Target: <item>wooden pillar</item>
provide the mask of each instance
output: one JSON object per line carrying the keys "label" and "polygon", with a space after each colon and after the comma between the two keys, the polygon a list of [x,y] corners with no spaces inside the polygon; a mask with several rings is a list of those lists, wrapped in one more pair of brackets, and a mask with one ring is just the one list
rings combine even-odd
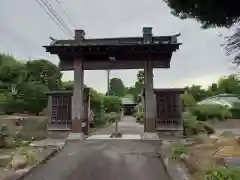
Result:
{"label": "wooden pillar", "polygon": [[82,116],[83,110],[83,101],[84,79],[83,60],[81,59],[75,59],[74,62],[74,85],[72,101],[72,132],[75,133],[81,133],[82,131],[82,120],[83,114]]}
{"label": "wooden pillar", "polygon": [[48,123],[51,124],[52,122],[51,123],[52,119],[52,112],[53,114],[52,109],[52,95],[48,95],[48,104],[47,109]]}
{"label": "wooden pillar", "polygon": [[155,111],[156,113],[155,99],[153,87],[153,62],[151,59],[147,59],[146,61],[145,59],[144,77],[145,83],[145,102],[144,100],[145,106],[145,112],[144,131],[146,132],[150,132],[148,133],[156,132],[156,116]]}

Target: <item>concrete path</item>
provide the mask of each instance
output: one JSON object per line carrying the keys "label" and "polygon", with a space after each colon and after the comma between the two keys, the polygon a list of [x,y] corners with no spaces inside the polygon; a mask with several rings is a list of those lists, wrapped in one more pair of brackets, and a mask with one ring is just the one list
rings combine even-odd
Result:
{"label": "concrete path", "polygon": [[88,141],[76,142],[69,142],[61,152],[45,164],[35,169],[31,174],[24,178],[24,180],[80,180],[78,179],[87,180],[160,180],[170,180],[166,173],[162,162],[158,155],[161,142],[157,141],[124,140],[120,141],[113,140],[111,141],[99,140],[86,140]]}
{"label": "concrete path", "polygon": [[[118,125],[119,127],[119,132],[121,132],[123,134],[132,134],[139,135],[143,133],[144,133],[144,126],[137,123],[136,122],[135,118],[131,116],[123,116],[121,120]],[[114,132],[115,124],[112,125],[106,128],[104,128],[94,133],[95,135],[104,134],[112,134],[110,133]]]}
{"label": "concrete path", "polygon": [[[122,139],[118,140],[111,139],[107,140],[95,139],[94,140],[76,141],[68,141],[65,147],[61,152],[51,159],[45,164],[35,169],[31,174],[24,178],[24,180],[101,180],[170,180],[166,172],[162,161],[159,156],[161,144],[161,141],[126,140]],[[143,133],[143,126],[136,123],[134,118],[130,117],[124,117],[119,123],[119,130],[124,134],[131,134],[137,136]],[[111,134],[113,131],[114,125],[103,129],[95,133],[95,136],[103,136],[107,134]]]}
{"label": "concrete path", "polygon": [[217,135],[220,135],[224,132],[229,131],[227,132],[232,132],[233,134],[234,135],[239,136],[240,134],[240,128],[234,128],[236,129],[232,128],[231,129],[229,128],[227,129],[217,129],[215,130]]}

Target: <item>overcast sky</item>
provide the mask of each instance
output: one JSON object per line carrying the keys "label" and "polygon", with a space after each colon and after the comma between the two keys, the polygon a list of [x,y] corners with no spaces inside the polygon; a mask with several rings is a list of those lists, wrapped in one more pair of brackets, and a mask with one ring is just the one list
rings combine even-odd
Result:
{"label": "overcast sky", "polygon": [[[206,87],[220,77],[229,74],[232,70],[229,57],[225,57],[223,49],[220,45],[223,41],[223,36],[229,34],[229,30],[223,29],[216,29],[202,30],[199,24],[193,20],[181,20],[171,14],[169,9],[162,0],[60,0],[62,5],[74,23],[74,28],[68,19],[61,10],[55,0],[48,0],[59,14],[71,28],[84,29],[88,38],[136,36],[141,36],[143,26],[152,26],[154,35],[169,35],[181,33],[181,37],[179,39],[183,44],[178,51],[174,53],[171,63],[171,69],[154,69],[154,87],[159,88],[182,87],[186,85],[199,84]],[[45,58],[56,64],[58,63],[58,57],[49,55],[41,46],[50,44],[49,36],[59,39],[64,39],[68,38],[40,7],[36,0],[1,0],[0,11],[0,52],[5,52],[10,53],[18,58],[23,60],[41,58]],[[106,91],[106,72],[102,71],[86,71],[84,79],[86,84],[102,92]],[[111,72],[111,77],[120,77],[127,86],[133,85],[136,80],[137,70],[116,70]],[[73,80],[73,72],[64,72],[63,80]],[[222,37],[218,36],[223,33]]]}

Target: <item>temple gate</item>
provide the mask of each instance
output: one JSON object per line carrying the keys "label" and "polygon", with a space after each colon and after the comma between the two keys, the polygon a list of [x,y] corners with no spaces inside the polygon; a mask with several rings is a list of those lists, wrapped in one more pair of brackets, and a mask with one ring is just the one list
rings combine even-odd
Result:
{"label": "temple gate", "polygon": [[83,111],[83,93],[84,83],[83,85],[84,70],[96,70],[119,69],[144,69],[145,91],[145,122],[144,127],[146,133],[152,133],[156,132],[156,101],[153,88],[153,68],[170,68],[170,64],[172,53],[178,49],[181,43],[178,43],[177,38],[180,34],[169,36],[153,36],[152,29],[151,27],[144,27],[142,32],[144,36],[140,37],[107,38],[97,39],[86,39],[84,30],[75,30],[75,38],[68,40],[55,40],[49,45],[45,47],[47,52],[57,55],[60,59],[59,67],[63,70],[74,70],[74,88],[73,92],[71,117],[72,131],[74,133],[82,133]]}

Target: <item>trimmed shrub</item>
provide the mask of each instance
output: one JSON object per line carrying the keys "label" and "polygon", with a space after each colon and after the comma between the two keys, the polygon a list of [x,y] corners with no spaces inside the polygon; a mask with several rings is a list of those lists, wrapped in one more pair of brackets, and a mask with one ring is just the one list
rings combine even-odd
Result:
{"label": "trimmed shrub", "polygon": [[216,168],[206,171],[205,176],[205,180],[239,180],[240,178],[240,168],[231,168],[219,167],[221,168]]}
{"label": "trimmed shrub", "polygon": [[225,107],[221,105],[197,105],[194,107],[190,108],[190,110],[191,114],[197,117],[197,120],[204,121],[211,119],[224,120],[230,118],[231,118],[232,115],[228,108]]}
{"label": "trimmed shrub", "polygon": [[139,123],[144,123],[144,112],[140,112],[136,113],[136,121]]}

